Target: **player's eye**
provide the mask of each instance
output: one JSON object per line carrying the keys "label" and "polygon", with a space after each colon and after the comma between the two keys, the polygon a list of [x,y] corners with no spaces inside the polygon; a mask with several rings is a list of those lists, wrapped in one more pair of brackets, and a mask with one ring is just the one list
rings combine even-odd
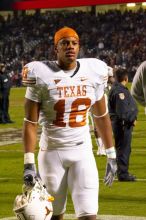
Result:
{"label": "player's eye", "polygon": [[80,44],[76,41],[73,41],[72,43],[73,45],[77,45]]}
{"label": "player's eye", "polygon": [[61,43],[62,46],[67,46],[72,45],[74,46],[78,45],[78,41],[69,41],[63,40]]}
{"label": "player's eye", "polygon": [[62,41],[61,44],[63,46],[65,46],[69,44],[68,41]]}

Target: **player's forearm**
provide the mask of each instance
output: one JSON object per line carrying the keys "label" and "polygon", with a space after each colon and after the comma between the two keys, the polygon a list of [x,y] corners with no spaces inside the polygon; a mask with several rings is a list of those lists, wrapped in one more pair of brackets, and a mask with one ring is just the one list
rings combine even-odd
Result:
{"label": "player's forearm", "polygon": [[113,146],[114,144],[113,145],[112,131],[111,122],[109,116],[109,114],[107,114],[103,117],[99,118],[94,118],[95,124],[96,124],[96,128],[102,139],[104,144],[105,148],[109,148]]}
{"label": "player's forearm", "polygon": [[37,126],[36,124],[32,124],[28,122],[24,122],[23,133],[23,137],[24,151],[25,153],[30,152],[32,152],[32,154],[35,150],[35,148],[37,140]]}

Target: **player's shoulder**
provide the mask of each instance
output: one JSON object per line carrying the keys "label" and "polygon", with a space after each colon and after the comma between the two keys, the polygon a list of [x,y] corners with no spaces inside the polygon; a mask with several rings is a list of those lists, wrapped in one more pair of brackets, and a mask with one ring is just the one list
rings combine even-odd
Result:
{"label": "player's shoulder", "polygon": [[139,65],[145,67],[146,69],[146,61],[144,61]]}
{"label": "player's shoulder", "polygon": [[107,64],[103,61],[96,58],[83,58],[78,60],[80,63],[82,71],[83,70],[87,71],[88,77],[95,80],[98,83],[102,83],[104,81],[105,83],[108,79],[108,68]]}
{"label": "player's shoulder", "polygon": [[53,61],[33,61],[29,63],[28,63],[23,67],[22,72],[22,80],[23,84],[27,86],[31,86],[37,84],[39,79],[46,80],[46,79],[48,76],[48,74],[50,78],[53,73],[54,73],[55,69],[55,62]]}
{"label": "player's shoulder", "polygon": [[146,74],[146,61],[143,61],[139,66],[136,72],[137,75],[141,75]]}
{"label": "player's shoulder", "polygon": [[42,65],[43,62],[41,61],[32,61],[28,63],[24,66],[26,66],[32,68],[36,66],[36,65],[39,66],[37,65]]}
{"label": "player's shoulder", "polygon": [[107,64],[103,61],[96,58],[81,58],[83,59],[79,59],[80,64],[91,70],[93,73],[100,75],[105,75],[103,74],[107,75],[108,73],[108,68]]}
{"label": "player's shoulder", "polygon": [[36,75],[40,73],[42,71],[39,71],[45,68],[48,68],[53,69],[54,64],[55,66],[55,61],[33,61],[31,62],[26,64],[24,67],[25,68],[29,69],[30,71],[35,73]]}
{"label": "player's shoulder", "polygon": [[103,61],[99,59],[95,58],[82,58],[77,60],[82,64],[80,65],[84,64],[92,66],[96,65],[94,66],[106,67],[107,69],[107,64]]}
{"label": "player's shoulder", "polygon": [[22,71],[22,75],[23,77],[27,77],[29,75],[31,77],[35,77],[39,74],[39,70],[44,67],[44,63],[40,61],[33,61],[29,63],[28,63],[23,67]]}
{"label": "player's shoulder", "polygon": [[138,67],[135,74],[132,82],[132,86],[131,90],[133,90],[133,87],[136,87],[134,86],[139,84],[140,87],[142,81],[144,81],[145,83],[146,79],[146,61],[145,61],[141,63]]}

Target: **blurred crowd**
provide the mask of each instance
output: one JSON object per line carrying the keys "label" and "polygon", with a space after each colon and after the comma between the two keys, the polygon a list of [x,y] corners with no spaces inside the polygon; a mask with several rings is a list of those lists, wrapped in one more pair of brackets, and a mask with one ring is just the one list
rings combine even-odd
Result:
{"label": "blurred crowd", "polygon": [[13,84],[17,86],[21,86],[21,71],[24,64],[33,60],[44,60],[48,59],[52,60],[55,59],[53,45],[53,36],[56,30],[63,26],[69,26],[75,29],[78,33],[80,37],[81,48],[79,56],[80,58],[85,57],[94,57],[99,58],[104,61],[109,65],[113,67],[116,66],[121,66],[127,69],[129,76],[129,80],[132,80],[137,68],[141,62],[146,59],[146,10],[141,9],[135,12],[131,11],[126,11],[122,12],[118,10],[111,10],[104,13],[99,13],[95,14],[79,11],[70,11],[62,12],[46,11],[45,13],[41,13],[38,9],[34,14],[28,15],[24,11],[21,13],[15,12],[14,15],[8,15],[7,19],[1,16],[0,17],[0,63],[5,63],[9,72],[11,72]]}

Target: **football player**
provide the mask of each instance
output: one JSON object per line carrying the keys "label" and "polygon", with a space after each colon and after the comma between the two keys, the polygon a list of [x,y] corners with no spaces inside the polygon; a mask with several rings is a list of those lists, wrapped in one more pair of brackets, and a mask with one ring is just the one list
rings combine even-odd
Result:
{"label": "football player", "polygon": [[113,145],[111,124],[106,105],[105,106],[104,90],[108,77],[108,68],[105,63],[97,59],[91,58],[87,59],[77,59],[79,51],[79,37],[74,29],[67,27],[63,27],[56,32],[54,38],[55,49],[57,60],[53,61],[42,62],[34,61],[25,65],[23,69],[23,83],[28,86],[26,91],[25,100],[25,113],[23,134],[24,148],[24,181],[26,185],[34,185],[37,177],[34,154],[37,141],[37,132],[38,124],[42,125],[42,130],[39,143],[38,166],[40,176],[48,191],[54,197],[53,208],[53,213],[52,220],[62,220],[66,209],[67,195],[67,189],[71,194],[76,215],[79,220],[95,220],[98,209],[99,178],[95,160],[93,155],[91,139],[88,122],[88,113],[91,107],[96,126],[105,145],[107,157],[107,163],[105,176],[104,180],[106,185],[111,185],[114,179],[117,167],[116,164],[116,156],[115,149]]}

